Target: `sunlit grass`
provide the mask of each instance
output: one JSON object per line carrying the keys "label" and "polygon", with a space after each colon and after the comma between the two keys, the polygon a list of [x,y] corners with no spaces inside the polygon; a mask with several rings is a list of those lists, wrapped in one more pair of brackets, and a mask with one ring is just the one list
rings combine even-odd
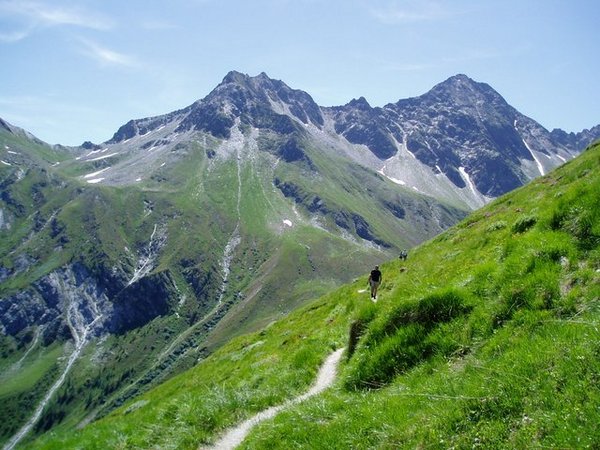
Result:
{"label": "sunlit grass", "polygon": [[412,251],[407,262],[395,260],[381,265],[384,277],[377,304],[370,301],[365,290],[366,276],[321,298],[258,332],[235,339],[197,366],[127,404],[110,415],[78,432],[42,436],[30,448],[195,448],[202,443],[213,442],[223,430],[272,405],[279,404],[307,390],[325,356],[335,348],[349,347],[335,386],[322,395],[288,409],[254,429],[241,448],[530,448],[592,448],[600,443],[600,384],[600,210],[599,145],[550,175],[492,203],[442,235]]}

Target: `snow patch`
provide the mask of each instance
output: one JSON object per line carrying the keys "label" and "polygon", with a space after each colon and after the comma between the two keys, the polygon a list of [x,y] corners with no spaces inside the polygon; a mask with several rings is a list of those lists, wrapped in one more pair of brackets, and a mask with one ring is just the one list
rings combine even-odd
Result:
{"label": "snow patch", "polygon": [[543,167],[541,163],[532,150],[524,139],[522,139],[522,141],[525,146],[529,151],[535,161],[539,171],[542,176],[545,175],[545,172]]}
{"label": "snow patch", "polygon": [[3,160],[0,160],[0,164],[1,163],[8,166],[12,166],[13,165]]}
{"label": "snow patch", "polygon": [[[8,150],[8,153],[11,154],[18,155],[19,153],[14,151]],[[6,149],[10,148],[6,146],[5,146]]]}
{"label": "snow patch", "polygon": [[459,171],[461,175],[467,184],[472,193],[477,197],[479,196],[479,192],[476,189],[474,184],[471,179],[469,175],[466,171],[464,167],[460,166],[462,167],[459,167]]}
{"label": "snow patch", "polygon": [[[379,173],[390,180],[396,184],[402,185],[406,185],[406,183],[402,180],[389,176],[385,173],[386,164],[377,172]],[[386,159],[386,163],[394,159],[394,157],[393,157]]]}
{"label": "snow patch", "polygon": [[109,167],[102,169],[96,172],[90,173],[83,176],[83,178],[91,178],[96,176],[110,169],[110,167]]}
{"label": "snow patch", "polygon": [[291,221],[288,219],[284,219],[283,222],[283,224],[289,227],[292,227],[293,225],[292,221]]}
{"label": "snow patch", "polygon": [[100,177],[102,178],[97,178],[89,180],[86,181],[90,184],[95,184],[100,182],[104,180],[106,178]]}
{"label": "snow patch", "polygon": [[112,157],[119,154],[118,152],[117,152],[109,154],[105,155],[104,155],[94,158],[87,160],[90,161],[96,161],[101,160]]}
{"label": "snow patch", "polygon": [[405,186],[407,184],[404,181],[393,177],[387,176],[386,176],[387,178],[396,184]]}
{"label": "snow patch", "polygon": [[134,181],[138,182],[142,181],[142,178],[138,178],[140,177],[136,178],[136,180]]}

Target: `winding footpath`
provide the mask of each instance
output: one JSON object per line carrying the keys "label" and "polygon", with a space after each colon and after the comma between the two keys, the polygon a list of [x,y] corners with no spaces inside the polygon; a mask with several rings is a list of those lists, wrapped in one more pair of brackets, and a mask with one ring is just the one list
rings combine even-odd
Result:
{"label": "winding footpath", "polygon": [[315,395],[320,393],[330,386],[334,382],[338,364],[345,348],[341,348],[329,355],[324,362],[320,369],[315,382],[311,388],[305,393],[281,405],[272,407],[258,413],[254,416],[235,427],[228,430],[225,433],[216,443],[211,446],[201,446],[198,450],[232,450],[242,443],[253,427],[263,421],[274,417],[281,411],[290,406],[301,402]]}

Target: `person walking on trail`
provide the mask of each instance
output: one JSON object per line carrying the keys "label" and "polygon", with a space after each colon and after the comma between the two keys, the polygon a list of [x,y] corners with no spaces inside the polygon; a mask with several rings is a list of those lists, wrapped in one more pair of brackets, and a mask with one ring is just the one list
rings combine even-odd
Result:
{"label": "person walking on trail", "polygon": [[377,296],[377,291],[382,279],[382,274],[380,270],[377,264],[371,272],[368,280],[371,290],[371,299],[376,300]]}

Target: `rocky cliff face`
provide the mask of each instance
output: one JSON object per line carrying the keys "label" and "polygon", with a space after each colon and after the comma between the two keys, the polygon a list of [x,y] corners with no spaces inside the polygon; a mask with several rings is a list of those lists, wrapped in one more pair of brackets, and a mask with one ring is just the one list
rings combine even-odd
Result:
{"label": "rocky cliff face", "polygon": [[[477,82],[464,75],[455,75],[421,96],[402,100],[381,107],[373,107],[362,97],[343,106],[325,108],[316,104],[307,92],[295,90],[263,73],[254,77],[231,71],[208,96],[181,110],[161,116],[131,121],[122,127],[107,144],[106,151],[121,153],[119,165],[131,175],[127,177],[115,167],[103,174],[104,183],[132,183],[145,172],[156,170],[154,155],[164,149],[176,154],[174,145],[189,142],[193,133],[202,133],[218,140],[232,140],[232,129],[238,126],[279,137],[272,150],[289,161],[300,160],[309,163],[306,153],[297,142],[348,157],[355,162],[382,174],[392,181],[428,195],[474,208],[545,173],[571,158],[600,136],[600,127],[569,134],[558,130],[550,132],[512,107],[489,85]],[[152,155],[145,154],[142,162],[140,153],[132,154],[134,148],[152,151]],[[123,152],[131,154],[126,159]]]}
{"label": "rocky cliff face", "polygon": [[563,145],[573,151],[577,152],[586,147],[600,138],[600,125],[578,132],[572,132],[568,133],[560,129],[556,129],[552,130],[551,135],[554,141]]}
{"label": "rocky cliff face", "polygon": [[[419,97],[399,101],[381,108],[371,108],[364,99],[355,100],[344,106],[328,109],[335,123],[335,130],[351,142],[365,145],[381,160],[393,158],[402,150],[410,152],[420,163],[428,167],[432,184],[441,175],[451,181],[455,188],[464,191],[471,190],[472,197],[482,196],[492,198],[511,190],[544,173],[575,155],[591,142],[593,132],[566,146],[567,139],[557,139],[559,132],[550,133],[537,123],[519,113],[488,85],[476,82],[464,75],[457,75],[436,86],[429,92]],[[406,178],[400,165],[389,176],[402,180]]]}

